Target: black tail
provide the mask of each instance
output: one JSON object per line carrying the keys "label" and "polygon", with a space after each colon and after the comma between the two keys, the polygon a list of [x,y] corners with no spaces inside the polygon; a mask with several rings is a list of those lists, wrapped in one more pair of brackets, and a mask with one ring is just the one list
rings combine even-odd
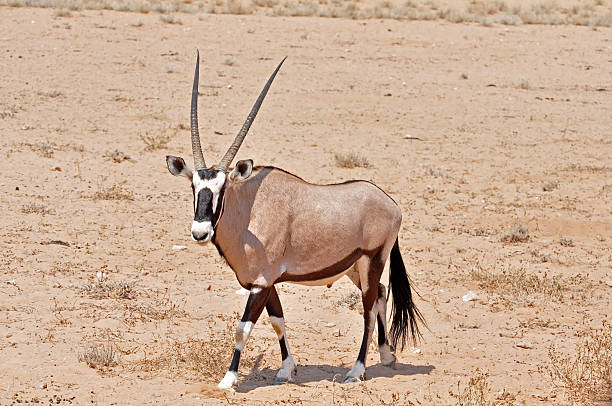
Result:
{"label": "black tail", "polygon": [[426,326],[423,317],[413,302],[410,284],[398,245],[397,238],[390,254],[390,270],[389,283],[391,292],[393,297],[391,317],[392,320],[390,330],[391,340],[392,346],[397,347],[397,342],[401,342],[401,350],[405,345],[407,333],[409,328],[413,343],[416,344],[417,340],[422,338],[418,323],[419,322]]}

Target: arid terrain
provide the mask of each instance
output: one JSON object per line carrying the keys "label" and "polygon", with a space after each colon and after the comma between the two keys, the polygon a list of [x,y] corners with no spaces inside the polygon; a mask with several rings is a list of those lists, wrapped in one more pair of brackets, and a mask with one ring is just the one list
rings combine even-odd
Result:
{"label": "arid terrain", "polygon": [[[213,14],[201,12],[167,14],[0,6],[0,205],[0,404],[187,404],[528,405],[611,404],[612,329],[612,28],[603,26],[453,23],[444,18],[431,21]],[[404,212],[399,244],[418,295],[415,299],[428,324],[423,341],[399,353],[395,370],[382,366],[373,341],[368,356],[367,381],[351,384],[338,383],[356,359],[363,328],[358,291],[345,277],[329,288],[279,284],[289,343],[299,368],[295,384],[271,385],[281,361],[277,338],[264,313],[247,344],[235,393],[215,389],[230,361],[234,329],[246,302],[232,271],[212,245],[202,247],[191,241],[189,229],[194,212],[189,183],[167,173],[165,154],[181,155],[192,164],[189,134],[189,104],[196,48],[201,54],[199,112],[204,154],[208,162],[217,162],[230,144],[269,74],[284,56],[288,56],[237,158],[280,167],[315,183],[332,183],[357,178],[373,181],[393,197]],[[477,299],[462,300],[471,290]],[[611,8],[608,0],[595,7]]]}

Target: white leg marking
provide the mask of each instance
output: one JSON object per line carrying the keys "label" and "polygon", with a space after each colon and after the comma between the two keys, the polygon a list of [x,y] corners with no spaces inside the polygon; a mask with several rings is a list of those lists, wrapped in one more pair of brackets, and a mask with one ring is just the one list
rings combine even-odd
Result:
{"label": "white leg marking", "polygon": [[252,330],[253,323],[249,321],[245,322],[239,322],[236,333],[236,349],[242,352],[243,349],[249,337]]}
{"label": "white leg marking", "polygon": [[[395,362],[396,358],[392,351],[390,346],[386,343],[378,347],[379,351],[381,363],[386,366],[391,366]],[[386,335],[387,331],[386,308],[387,303],[385,298],[378,297],[376,304],[378,315],[383,324],[385,333]]]}
{"label": "white leg marking", "polygon": [[386,366],[392,366],[396,359],[395,355],[391,352],[391,347],[387,344],[386,343],[379,347],[380,359],[382,364]]}
{"label": "white leg marking", "polygon": [[236,373],[232,371],[228,371],[222,380],[218,385],[219,389],[224,389],[233,390],[233,386],[237,384],[238,378]]}
{"label": "white leg marking", "polygon": [[295,369],[295,363],[292,357],[289,347],[288,341],[285,334],[285,329],[284,318],[272,316],[270,316],[270,320],[273,327],[277,334],[278,339],[281,340],[284,336],[284,342],[287,350],[288,356],[282,361],[282,365],[281,369],[277,372],[276,379],[278,383],[292,380],[292,373]]}

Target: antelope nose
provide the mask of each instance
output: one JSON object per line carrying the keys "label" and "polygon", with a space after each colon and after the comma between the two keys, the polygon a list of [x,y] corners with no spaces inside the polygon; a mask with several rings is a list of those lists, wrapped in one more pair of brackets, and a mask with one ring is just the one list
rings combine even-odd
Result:
{"label": "antelope nose", "polygon": [[192,224],[191,231],[193,240],[199,242],[208,242],[212,237],[214,233],[213,227],[210,222],[202,222],[194,221]]}
{"label": "antelope nose", "polygon": [[195,241],[203,241],[208,239],[209,233],[204,231],[192,231],[192,236]]}

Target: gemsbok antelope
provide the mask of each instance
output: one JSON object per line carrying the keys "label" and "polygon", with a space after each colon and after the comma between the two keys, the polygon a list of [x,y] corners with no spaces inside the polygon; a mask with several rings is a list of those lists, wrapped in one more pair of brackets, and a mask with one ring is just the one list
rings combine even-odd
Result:
{"label": "gemsbok antelope", "polygon": [[[275,285],[281,281],[310,285],[329,285],[345,274],[362,292],[364,332],[357,360],[344,378],[344,382],[356,382],[365,376],[365,362],[376,319],[378,323],[378,347],[382,365],[391,366],[395,363],[395,347],[399,342],[403,349],[408,333],[415,341],[420,334],[418,324],[424,321],[413,301],[411,289],[398,244],[398,235],[402,217],[400,208],[388,195],[372,183],[360,180],[330,185],[311,184],[284,170],[268,166],[254,167],[251,159],[238,161],[233,171],[229,168],[254,119],[271,84],[285,59],[281,61],[265,85],[240,131],[219,164],[207,167],[201,150],[197,114],[199,71],[199,56],[198,52],[191,98],[191,136],[195,170],[190,169],[181,157],[167,156],[167,167],[172,175],[186,177],[191,183],[195,213],[191,228],[192,239],[200,243],[212,242],[233,270],[241,286],[250,291],[243,317],[237,326],[235,351],[228,371],[218,386],[225,389],[232,389],[237,383],[240,357],[254,325],[265,307],[279,341],[283,364],[276,376],[275,384],[291,381],[297,370],[287,341],[282,307]],[[387,303],[386,290],[379,280],[388,257],[390,261],[389,289],[393,297],[390,332],[387,337]]]}

